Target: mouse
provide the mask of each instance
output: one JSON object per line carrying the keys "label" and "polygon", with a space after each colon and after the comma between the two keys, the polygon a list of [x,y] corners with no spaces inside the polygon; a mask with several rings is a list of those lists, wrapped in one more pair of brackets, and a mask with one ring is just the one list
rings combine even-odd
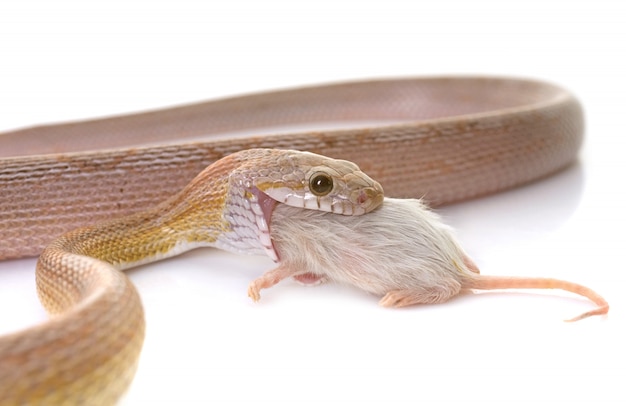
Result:
{"label": "mouse", "polygon": [[275,206],[270,223],[270,236],[278,257],[278,266],[249,283],[248,295],[255,301],[260,300],[260,292],[291,276],[304,285],[314,285],[330,281],[352,285],[380,297],[380,305],[387,307],[401,307],[413,305],[442,303],[467,290],[522,289],[560,289],[584,296],[595,303],[596,307],[567,321],[576,321],[595,315],[608,314],[609,305],[603,297],[588,287],[564,280],[541,277],[481,275],[478,267],[462,249],[451,227],[443,223],[440,216],[432,210],[420,199],[402,199],[385,197],[380,207],[369,213],[359,216],[344,216],[312,210],[305,210],[281,204]]}

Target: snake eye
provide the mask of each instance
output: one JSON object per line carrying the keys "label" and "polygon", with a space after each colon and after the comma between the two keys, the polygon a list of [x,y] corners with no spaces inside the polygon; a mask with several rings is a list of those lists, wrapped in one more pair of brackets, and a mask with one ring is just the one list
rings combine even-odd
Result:
{"label": "snake eye", "polygon": [[312,175],[309,182],[309,187],[312,193],[318,196],[324,196],[328,194],[332,191],[333,187],[333,182],[332,177],[327,174],[323,173],[317,173]]}

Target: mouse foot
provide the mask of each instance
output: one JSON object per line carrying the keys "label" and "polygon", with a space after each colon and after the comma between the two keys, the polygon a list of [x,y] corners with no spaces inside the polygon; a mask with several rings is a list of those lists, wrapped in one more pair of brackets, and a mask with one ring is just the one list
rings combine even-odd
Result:
{"label": "mouse foot", "polygon": [[441,286],[416,290],[395,290],[387,292],[380,301],[379,304],[385,307],[403,307],[418,304],[433,304],[442,303],[459,293],[461,286],[457,281],[451,280],[450,282]]}
{"label": "mouse foot", "polygon": [[260,290],[268,288],[273,286],[282,280],[294,275],[294,272],[289,268],[285,266],[281,265],[276,268],[263,274],[262,276],[254,280],[249,284],[248,291],[248,295],[252,300],[256,302],[260,300]]}

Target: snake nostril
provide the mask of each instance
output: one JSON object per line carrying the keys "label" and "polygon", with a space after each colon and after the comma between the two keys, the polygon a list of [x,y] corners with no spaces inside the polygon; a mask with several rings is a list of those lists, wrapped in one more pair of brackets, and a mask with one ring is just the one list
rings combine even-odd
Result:
{"label": "snake nostril", "polygon": [[365,188],[361,190],[357,194],[355,201],[359,206],[369,208],[374,208],[378,206],[382,201],[382,196],[380,192],[375,189],[371,188]]}
{"label": "snake nostril", "polygon": [[358,196],[357,201],[358,204],[362,205],[366,203],[369,197],[367,193],[365,191],[361,191]]}

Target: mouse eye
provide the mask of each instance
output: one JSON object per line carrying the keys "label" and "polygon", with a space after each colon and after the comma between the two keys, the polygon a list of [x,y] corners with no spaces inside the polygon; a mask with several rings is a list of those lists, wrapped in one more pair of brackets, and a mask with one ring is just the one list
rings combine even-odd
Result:
{"label": "mouse eye", "polygon": [[324,196],[328,194],[332,191],[333,187],[333,181],[332,177],[327,174],[323,173],[316,173],[311,176],[309,183],[309,187],[312,193],[318,196]]}

